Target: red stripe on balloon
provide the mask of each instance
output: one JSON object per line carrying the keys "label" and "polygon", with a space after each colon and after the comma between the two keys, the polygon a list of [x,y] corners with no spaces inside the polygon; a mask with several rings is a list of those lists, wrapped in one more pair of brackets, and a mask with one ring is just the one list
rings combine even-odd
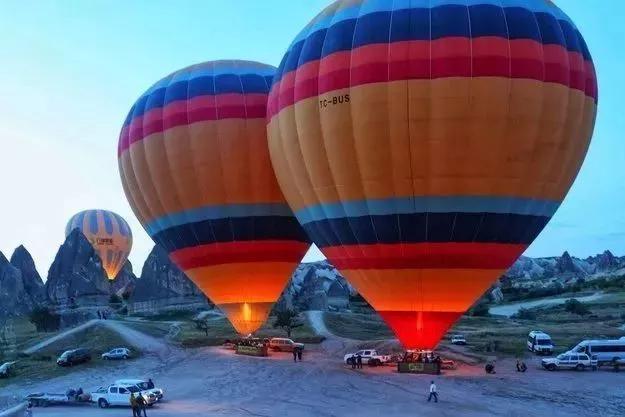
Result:
{"label": "red stripe on balloon", "polygon": [[[404,347],[408,349],[433,349],[452,325],[460,318],[463,312],[444,312],[422,311],[377,311],[380,315],[394,332],[397,337]],[[427,300],[427,295],[424,295],[424,300]]]}
{"label": "red stripe on balloon", "polygon": [[451,37],[430,41],[406,41],[387,44],[376,44],[363,46],[350,51],[337,52],[321,59],[304,64],[297,70],[285,74],[280,81],[273,86],[268,103],[268,116],[273,116],[282,109],[302,100],[336,90],[370,83],[412,79],[430,79],[454,77],[486,77],[490,76],[531,79],[556,83],[585,92],[589,96],[596,99],[596,79],[592,62],[585,61],[580,53],[569,51],[559,45],[544,45],[533,40],[511,40],[495,37],[485,37],[473,39],[458,37]]}
{"label": "red stripe on balloon", "polygon": [[451,243],[380,244],[364,245],[349,245],[321,248],[325,256],[339,269],[429,269],[508,269],[524,251],[528,245],[518,244],[474,243]]}
{"label": "red stripe on balloon", "polygon": [[222,264],[256,262],[297,262],[302,258],[310,246],[308,243],[292,241],[239,241],[202,245],[178,250],[170,253],[170,258],[183,270]]}
{"label": "red stripe on balloon", "polygon": [[174,127],[181,126],[202,121],[212,121],[236,118],[245,119],[257,119],[266,117],[267,94],[229,94],[199,96],[191,99],[173,102],[164,107],[154,108],[135,118],[126,126],[122,129],[118,151],[118,156],[133,144],[152,134],[162,132]]}

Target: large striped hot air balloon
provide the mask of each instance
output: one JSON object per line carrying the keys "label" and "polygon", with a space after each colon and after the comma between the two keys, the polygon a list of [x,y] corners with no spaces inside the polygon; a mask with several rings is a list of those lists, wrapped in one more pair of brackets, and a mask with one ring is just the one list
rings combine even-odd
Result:
{"label": "large striped hot air balloon", "polygon": [[126,262],[132,247],[133,240],[131,230],[126,221],[120,216],[113,212],[105,210],[85,210],[73,216],[67,224],[65,231],[66,238],[74,229],[79,229],[85,236],[101,259],[103,268],[107,276],[110,280],[114,280]]}
{"label": "large striped hot air balloon", "polygon": [[572,21],[551,2],[543,0],[344,0],[333,3],[312,20],[291,44],[277,72],[269,98],[268,125],[271,159],[285,196],[311,238],[388,323],[406,348],[433,348],[447,330],[518,257],[547,224],[571,187],[589,147],[597,108],[597,84],[592,59],[580,33]]}
{"label": "large striped hot air balloon", "polygon": [[191,66],[167,76],[145,92],[133,106],[124,124],[119,141],[119,167],[124,188],[133,210],[152,239],[168,251],[171,258],[226,315],[239,333],[248,334],[258,329],[266,319],[273,303],[278,299],[293,271],[309,247],[308,239],[287,204],[275,178],[268,152],[265,122],[267,97],[275,67],[248,61],[214,61]]}

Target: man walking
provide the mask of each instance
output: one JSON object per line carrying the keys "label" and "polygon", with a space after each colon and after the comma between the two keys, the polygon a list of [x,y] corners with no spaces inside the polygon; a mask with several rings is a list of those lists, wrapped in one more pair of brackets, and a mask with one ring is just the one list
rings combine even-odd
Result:
{"label": "man walking", "polygon": [[430,402],[433,397],[436,403],[438,402],[437,387],[433,380],[431,382],[429,390],[429,396],[427,401]]}
{"label": "man walking", "polygon": [[362,369],[362,357],[359,353],[357,356],[357,367],[358,369]]}

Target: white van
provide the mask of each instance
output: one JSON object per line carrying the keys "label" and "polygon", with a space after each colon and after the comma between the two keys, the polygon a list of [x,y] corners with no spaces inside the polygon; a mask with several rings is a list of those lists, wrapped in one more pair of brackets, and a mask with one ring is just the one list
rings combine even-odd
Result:
{"label": "white van", "polygon": [[617,340],[584,340],[574,347],[570,352],[581,353],[585,353],[590,356],[597,356],[598,366],[609,364],[618,363],[625,364],[625,339],[622,338]]}
{"label": "white van", "polygon": [[541,331],[531,331],[528,335],[527,344],[528,350],[537,354],[543,355],[549,355],[553,353],[554,347],[551,337],[547,334]]}

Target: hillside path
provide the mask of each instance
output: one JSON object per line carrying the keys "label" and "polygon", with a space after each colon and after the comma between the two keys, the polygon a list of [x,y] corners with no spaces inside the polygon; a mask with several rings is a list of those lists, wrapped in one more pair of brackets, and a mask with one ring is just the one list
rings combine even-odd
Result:
{"label": "hillside path", "polygon": [[94,319],[81,324],[82,325],[69,329],[50,338],[40,342],[24,350],[24,353],[31,354],[36,352],[46,347],[55,342],[73,334],[87,329],[95,325],[100,320]]}
{"label": "hillside path", "polygon": [[520,308],[528,309],[540,307],[548,307],[563,304],[570,299],[575,299],[581,302],[588,302],[595,301],[604,297],[604,292],[598,292],[587,296],[577,297],[563,297],[547,298],[517,303],[500,305],[489,308],[489,314],[494,315],[504,316],[508,318],[519,312]]}
{"label": "hillside path", "polygon": [[131,345],[142,350],[143,352],[155,354],[162,358],[168,356],[171,352],[172,347],[165,342],[156,338],[131,328],[119,321],[93,319],[41,342],[23,351],[27,354],[32,354],[56,342],[74,334],[80,332],[97,325],[113,331]]}

